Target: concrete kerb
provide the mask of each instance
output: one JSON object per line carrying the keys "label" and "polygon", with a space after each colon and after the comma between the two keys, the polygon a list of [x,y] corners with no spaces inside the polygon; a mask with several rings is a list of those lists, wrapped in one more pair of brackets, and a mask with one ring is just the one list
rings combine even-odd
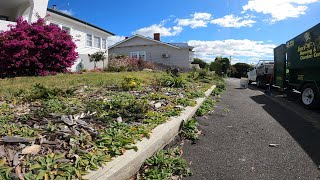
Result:
{"label": "concrete kerb", "polygon": [[138,151],[131,150],[127,151],[121,156],[114,159],[105,166],[100,168],[98,171],[91,171],[88,175],[84,176],[85,179],[96,180],[124,180],[129,178],[137,172],[146,159],[152,156],[153,154],[162,149],[177,136],[180,130],[181,124],[184,120],[188,120],[193,117],[197,110],[202,104],[210,95],[216,86],[214,84],[209,90],[205,92],[205,97],[196,99],[197,105],[193,107],[186,107],[179,117],[173,117],[165,123],[160,125],[153,130],[149,139],[145,138],[137,143]]}

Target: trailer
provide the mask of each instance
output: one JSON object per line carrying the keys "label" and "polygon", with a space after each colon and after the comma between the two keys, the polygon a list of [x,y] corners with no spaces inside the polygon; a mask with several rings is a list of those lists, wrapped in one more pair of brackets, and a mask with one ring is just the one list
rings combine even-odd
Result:
{"label": "trailer", "polygon": [[294,38],[290,40],[285,44],[282,44],[274,49],[274,74],[273,83],[278,86],[284,89],[293,89],[297,90],[301,92],[301,103],[308,108],[312,108],[316,106],[319,100],[320,74],[320,24],[318,24]]}
{"label": "trailer", "polygon": [[250,71],[248,71],[247,75],[250,85],[252,82],[256,82],[257,86],[258,87],[262,87],[267,85],[268,84],[272,83],[273,72],[274,66],[274,62],[270,60],[260,60],[254,68]]}

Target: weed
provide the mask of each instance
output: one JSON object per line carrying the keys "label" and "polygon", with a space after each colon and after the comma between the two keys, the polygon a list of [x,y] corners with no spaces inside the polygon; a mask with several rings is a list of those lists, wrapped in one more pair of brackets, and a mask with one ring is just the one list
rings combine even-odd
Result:
{"label": "weed", "polygon": [[51,153],[46,156],[42,157],[37,157],[32,161],[34,162],[30,163],[28,168],[30,172],[29,172],[25,174],[25,179],[27,180],[42,179],[69,179],[69,180],[77,178],[81,178],[81,173],[72,165],[73,164],[60,162],[64,157],[65,159],[65,154],[57,154]]}
{"label": "weed", "polygon": [[142,80],[136,77],[132,77],[128,76],[126,77],[124,77],[124,79],[121,84],[122,89],[126,91],[131,90],[137,89],[141,88],[142,82]]}
{"label": "weed", "polygon": [[1,126],[0,131],[0,136],[15,136],[17,135],[23,137],[33,137],[37,136],[38,132],[35,130],[29,127],[20,125],[18,124],[2,124],[0,123]]}
{"label": "weed", "polygon": [[177,104],[182,105],[186,107],[187,106],[195,106],[196,105],[196,101],[192,100],[191,100],[188,98],[178,98],[176,101]]}
{"label": "weed", "polygon": [[164,94],[160,93],[151,93],[142,97],[143,99],[154,100],[164,100],[162,99],[166,100],[171,98],[170,97]]}
{"label": "weed", "polygon": [[107,152],[113,157],[120,155],[122,155],[124,151],[129,149],[133,149],[137,150],[137,147],[132,145],[133,144],[134,144],[143,137],[147,137],[149,136],[149,132],[147,128],[143,126],[131,126],[125,123],[112,123],[109,128],[101,132],[96,142],[98,148]]}
{"label": "weed", "polygon": [[183,77],[179,76],[175,76],[166,74],[167,75],[164,75],[158,80],[160,85],[166,87],[182,88],[186,87],[187,83],[185,79]]}
{"label": "weed", "polygon": [[161,113],[160,112],[152,111],[148,111],[146,114],[146,118],[144,120],[144,124],[148,124],[151,125],[156,126],[163,123],[167,121],[167,117]]}
{"label": "weed", "polygon": [[49,99],[44,102],[44,107],[43,111],[45,111],[47,113],[57,113],[61,114],[59,113],[66,111],[66,107],[67,108],[65,104],[61,101],[59,99],[53,98],[54,99]]}
{"label": "weed", "polygon": [[181,133],[182,137],[183,137],[194,142],[199,139],[200,130],[198,128],[198,124],[196,119],[191,119],[187,121],[184,121]]}
{"label": "weed", "polygon": [[103,151],[97,150],[96,150],[89,152],[84,152],[78,153],[81,155],[77,159],[75,163],[75,167],[78,169],[81,169],[81,174],[83,174],[83,172],[87,172],[89,170],[98,170],[98,168],[111,160],[111,159],[110,155],[107,155],[102,152]]}
{"label": "weed", "polygon": [[138,175],[137,174],[137,179],[162,179],[164,180],[169,179],[174,176],[182,177],[184,176],[188,176],[192,175],[190,170],[187,166],[187,164],[185,160],[181,158],[181,152],[179,148],[175,148],[173,149],[165,150],[161,150],[158,152],[153,156],[145,161],[145,164]]}
{"label": "weed", "polygon": [[229,113],[230,111],[231,110],[227,107],[224,107],[223,111],[226,113]]}
{"label": "weed", "polygon": [[216,103],[216,101],[212,99],[207,99],[199,108],[196,112],[197,117],[198,116],[202,116],[213,110],[214,107]]}
{"label": "weed", "polygon": [[167,106],[165,109],[164,115],[168,117],[171,117],[180,115],[180,114],[182,110],[183,109],[172,107],[174,106]]}
{"label": "weed", "polygon": [[65,97],[70,97],[74,95],[74,93],[75,89],[71,88],[64,90],[60,88],[49,88],[41,84],[37,83],[31,88],[30,92],[26,94],[26,100],[32,100],[45,99],[49,99],[60,96]]}
{"label": "weed", "polygon": [[11,179],[10,174],[10,173],[13,169],[13,168],[8,166],[6,162],[7,162],[6,159],[7,158],[0,158],[0,179],[3,180],[9,180]]}
{"label": "weed", "polygon": [[188,92],[187,95],[187,97],[191,99],[196,98],[204,97],[205,95],[203,91],[191,91],[193,92]]}
{"label": "weed", "polygon": [[97,112],[97,116],[101,119],[103,120],[107,120],[107,121],[113,118],[116,118],[120,116],[126,121],[129,122],[133,122],[138,121],[144,118],[145,114],[148,110],[149,106],[147,100],[136,99],[136,97],[130,94],[118,94],[120,95],[113,96],[112,99],[105,101],[99,100],[91,102],[88,102],[87,106],[87,110],[93,112]]}

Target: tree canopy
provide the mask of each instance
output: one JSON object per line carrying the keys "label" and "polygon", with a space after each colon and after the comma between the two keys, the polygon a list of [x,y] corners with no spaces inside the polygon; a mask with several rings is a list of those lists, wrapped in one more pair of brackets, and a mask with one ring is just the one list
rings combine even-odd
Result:
{"label": "tree canopy", "polygon": [[194,58],[194,61],[190,64],[199,64],[200,68],[204,69],[208,67],[209,66],[208,63],[207,63],[201,59],[199,58]]}

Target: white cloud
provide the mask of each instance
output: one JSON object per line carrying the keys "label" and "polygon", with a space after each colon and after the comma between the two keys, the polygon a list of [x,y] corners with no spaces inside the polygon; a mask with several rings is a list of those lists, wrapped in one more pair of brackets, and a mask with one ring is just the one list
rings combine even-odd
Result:
{"label": "white cloud", "polygon": [[145,27],[137,30],[132,34],[137,34],[149,37],[153,37],[153,34],[156,33],[160,33],[162,37],[163,36],[175,36],[182,32],[183,28],[178,26],[170,27],[165,27],[163,22],[159,24],[155,24],[148,27]]}
{"label": "white cloud", "polygon": [[319,2],[320,0],[249,0],[248,4],[246,4],[243,8],[243,13],[244,13],[248,11],[254,11],[260,13],[266,14],[270,14],[272,17],[271,22],[274,22],[284,20],[288,18],[295,18],[300,16],[306,14],[306,10],[309,8],[306,6],[312,3]]}
{"label": "white cloud", "polygon": [[[231,15],[227,15],[221,18],[215,19],[211,21],[212,24],[216,24],[223,27],[230,27],[234,28],[247,27],[252,27],[253,24],[257,22],[251,19],[245,19],[241,17],[234,16],[232,13]],[[251,16],[245,16],[249,18]]]}
{"label": "white cloud", "polygon": [[177,26],[190,26],[192,28],[207,27],[207,24],[210,22],[212,15],[208,13],[201,13],[197,12],[193,14],[192,14],[190,19],[176,19]]}
{"label": "white cloud", "polygon": [[233,58],[245,60],[254,58],[263,59],[272,59],[273,55],[273,50],[276,46],[272,44],[267,44],[262,41],[254,41],[246,39],[241,40],[230,39],[226,40],[206,41],[202,41],[194,40],[188,41],[188,44],[195,47],[194,52],[195,50],[195,56],[208,61],[213,61],[216,56],[222,56],[227,57],[232,56]]}
{"label": "white cloud", "polygon": [[61,12],[68,15],[73,16],[74,14],[74,13],[71,9],[69,10],[58,10]]}
{"label": "white cloud", "polygon": [[108,37],[107,41],[108,47],[109,47],[125,39],[125,36],[111,36],[109,37]]}

